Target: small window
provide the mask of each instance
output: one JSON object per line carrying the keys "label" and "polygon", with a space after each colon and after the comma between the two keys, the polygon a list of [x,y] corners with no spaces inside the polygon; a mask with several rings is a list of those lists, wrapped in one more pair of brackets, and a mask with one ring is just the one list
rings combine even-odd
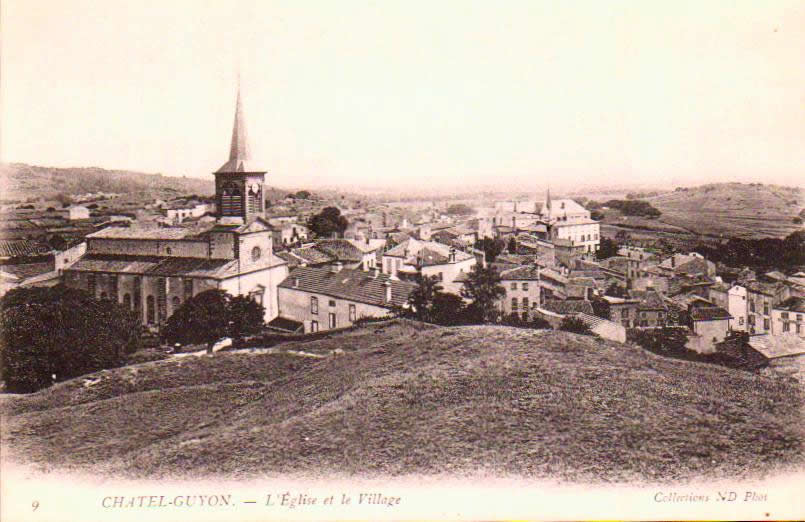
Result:
{"label": "small window", "polygon": [[769,330],[770,326],[770,322],[768,318],[764,318],[764,328],[765,330]]}
{"label": "small window", "polygon": [[329,300],[328,306],[329,305],[331,307],[335,307],[336,305],[336,301],[334,300]]}
{"label": "small window", "polygon": [[255,246],[252,250],[251,254],[252,258],[252,261],[256,261],[260,259],[262,253],[260,248],[259,246]]}
{"label": "small window", "polygon": [[311,296],[310,301],[310,312],[315,315],[318,314],[318,298],[314,296]]}
{"label": "small window", "polygon": [[524,297],[522,301],[523,308],[527,310],[529,306],[529,299],[526,297]]}
{"label": "small window", "polygon": [[790,330],[790,323],[788,322],[783,322],[782,327],[782,331],[785,332],[789,332]]}
{"label": "small window", "polygon": [[789,316],[788,312],[782,312],[781,314],[781,318],[784,319],[788,319],[789,317]]}
{"label": "small window", "polygon": [[172,304],[174,312],[181,306],[181,300],[178,296],[174,296],[172,299]]}
{"label": "small window", "polygon": [[336,319],[336,314],[334,313],[329,313],[329,328],[332,329],[336,328],[337,324]]}
{"label": "small window", "polygon": [[522,285],[522,290],[527,291],[528,291],[529,287],[529,286],[528,282],[523,282]]}
{"label": "small window", "polygon": [[744,325],[744,317],[739,317],[739,325]]}
{"label": "small window", "polygon": [[516,282],[512,282],[510,285],[510,289],[513,290],[517,290],[517,284]]}
{"label": "small window", "polygon": [[518,302],[518,298],[515,297],[511,299],[511,304],[512,310],[517,310],[519,305]]}
{"label": "small window", "polygon": [[350,303],[349,308],[349,318],[350,322],[355,322],[356,320],[356,305]]}
{"label": "small window", "polygon": [[318,321],[314,320],[312,321],[311,322],[311,332],[318,332],[319,330],[319,326]]}
{"label": "small window", "polygon": [[801,320],[802,322],[802,314],[797,314],[796,317],[796,321],[800,322]]}
{"label": "small window", "polygon": [[167,255],[171,255],[172,253],[172,249],[169,247],[166,248],[166,253]]}

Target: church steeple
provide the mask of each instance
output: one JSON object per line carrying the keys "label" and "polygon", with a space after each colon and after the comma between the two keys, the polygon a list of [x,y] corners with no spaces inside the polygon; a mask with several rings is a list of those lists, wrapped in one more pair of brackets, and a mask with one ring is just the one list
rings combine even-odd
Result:
{"label": "church steeple", "polygon": [[219,168],[217,172],[261,172],[261,170],[255,168],[251,163],[251,154],[247,136],[242,104],[240,86],[238,86],[236,102],[235,113],[230,149],[229,160]]}
{"label": "church steeple", "polygon": [[216,196],[218,207],[218,217],[223,218],[235,218],[246,220],[264,211],[264,179],[265,171],[256,167],[252,162],[246,131],[244,112],[241,97],[240,81],[238,87],[229,158],[215,173],[216,183]]}

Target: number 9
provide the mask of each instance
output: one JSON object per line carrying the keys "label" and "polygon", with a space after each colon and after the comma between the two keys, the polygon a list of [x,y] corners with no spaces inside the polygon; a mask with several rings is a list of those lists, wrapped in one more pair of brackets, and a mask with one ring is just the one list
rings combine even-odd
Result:
{"label": "number 9", "polygon": [[38,509],[39,505],[39,501],[33,501],[32,505],[33,511],[36,511]]}

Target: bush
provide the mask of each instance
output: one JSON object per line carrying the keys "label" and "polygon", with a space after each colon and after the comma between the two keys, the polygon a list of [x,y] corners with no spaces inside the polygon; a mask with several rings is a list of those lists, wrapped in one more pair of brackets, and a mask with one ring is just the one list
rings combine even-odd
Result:
{"label": "bush", "polygon": [[583,335],[595,336],[596,335],[580,318],[572,316],[567,316],[563,318],[558,330],[560,330]]}
{"label": "bush", "polygon": [[8,391],[16,393],[30,393],[46,387],[56,381],[61,381],[103,369],[121,366],[125,361],[126,355],[139,347],[139,322],[133,314],[115,303],[96,300],[83,291],[60,285],[50,288],[19,288],[9,291],[0,301],[0,329],[3,333],[0,343],[0,364]]}
{"label": "bush", "polygon": [[243,295],[234,297],[222,290],[209,290],[200,293],[184,302],[168,320],[162,332],[163,337],[170,343],[193,344],[212,343],[223,337],[229,336],[237,339],[245,335],[258,332],[263,328],[264,307]]}
{"label": "bush", "polygon": [[627,200],[610,200],[605,203],[606,207],[618,209],[626,216],[641,216],[651,218],[660,216],[661,212],[646,201],[635,199],[631,199]]}

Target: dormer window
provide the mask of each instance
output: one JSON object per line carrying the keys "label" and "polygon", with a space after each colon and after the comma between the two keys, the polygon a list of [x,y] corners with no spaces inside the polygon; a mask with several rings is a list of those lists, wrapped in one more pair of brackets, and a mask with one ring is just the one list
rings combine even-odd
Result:
{"label": "dormer window", "polygon": [[259,260],[262,254],[261,250],[259,246],[255,246],[252,250],[251,255],[252,257],[252,261],[256,261]]}

